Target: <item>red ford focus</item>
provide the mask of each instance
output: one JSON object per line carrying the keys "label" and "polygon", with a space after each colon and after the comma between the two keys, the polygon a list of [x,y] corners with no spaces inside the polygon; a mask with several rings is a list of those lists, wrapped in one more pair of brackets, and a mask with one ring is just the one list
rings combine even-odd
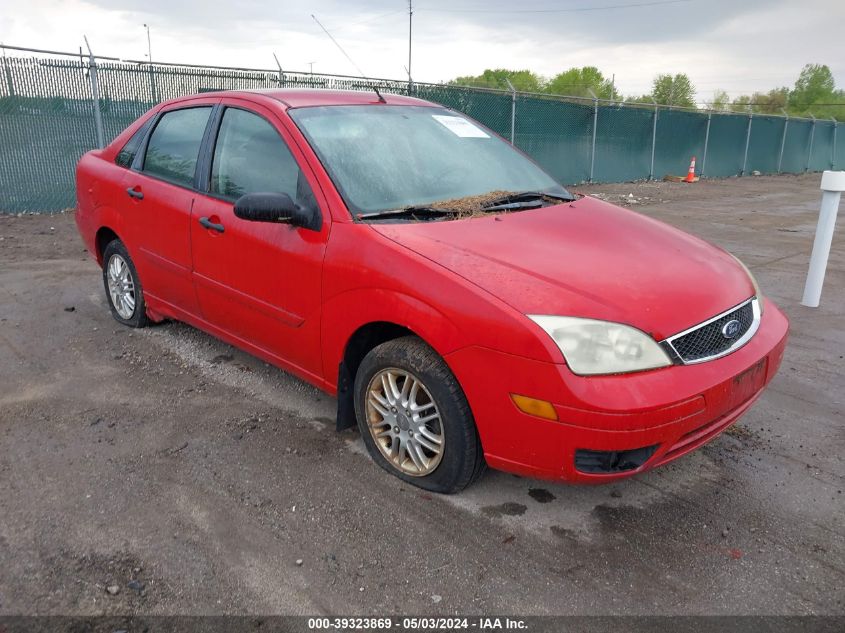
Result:
{"label": "red ford focus", "polygon": [[409,482],[437,492],[456,492],[475,480],[486,465],[526,476],[582,482],[606,482],[663,464],[703,444],[732,424],[749,408],[780,367],[789,324],[776,305],[764,298],[747,268],[727,252],[645,216],[590,198],[573,195],[507,142],[459,113],[421,100],[363,92],[279,91],[214,93],[168,101],[147,113],[104,149],[87,153],[78,164],[76,220],[83,240],[100,265],[113,317],[132,328],[169,318],[184,321],[337,395],[339,430],[357,424],[371,456],[382,467]]}

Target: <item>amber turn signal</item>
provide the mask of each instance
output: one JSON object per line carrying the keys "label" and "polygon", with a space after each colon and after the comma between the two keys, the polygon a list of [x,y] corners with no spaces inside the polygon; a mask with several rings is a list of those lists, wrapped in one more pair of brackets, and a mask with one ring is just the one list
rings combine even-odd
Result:
{"label": "amber turn signal", "polygon": [[558,417],[553,405],[550,402],[516,394],[510,394],[511,399],[519,410],[530,415],[550,420],[557,421]]}

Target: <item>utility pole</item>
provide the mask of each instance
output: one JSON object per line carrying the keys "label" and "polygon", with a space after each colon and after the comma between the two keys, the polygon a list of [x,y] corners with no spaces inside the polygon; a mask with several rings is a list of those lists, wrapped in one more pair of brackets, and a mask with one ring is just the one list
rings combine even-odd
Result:
{"label": "utility pole", "polygon": [[411,63],[412,59],[412,21],[413,13],[412,0],[408,0],[409,10],[409,30],[408,53],[408,64],[407,68],[408,72],[408,90],[410,96],[413,90],[413,84],[411,71],[412,67]]}

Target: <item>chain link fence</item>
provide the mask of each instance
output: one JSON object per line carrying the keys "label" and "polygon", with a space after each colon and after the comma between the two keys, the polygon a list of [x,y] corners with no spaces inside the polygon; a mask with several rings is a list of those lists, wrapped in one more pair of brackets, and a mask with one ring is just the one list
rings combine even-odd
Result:
{"label": "chain link fence", "polygon": [[148,63],[93,56],[3,47],[0,92],[0,212],[51,212],[75,205],[74,173],[76,162],[84,152],[108,142],[145,111],[162,100],[205,91],[290,87],[369,90],[407,94],[442,104],[473,117],[524,150],[562,183],[618,182],[685,174],[691,156],[697,156],[699,174],[706,177],[727,177],[754,173],[797,173],[843,167],[845,152],[843,135],[834,121],[699,111],[572,97],[541,95],[437,84],[413,83],[403,81],[270,70]]}

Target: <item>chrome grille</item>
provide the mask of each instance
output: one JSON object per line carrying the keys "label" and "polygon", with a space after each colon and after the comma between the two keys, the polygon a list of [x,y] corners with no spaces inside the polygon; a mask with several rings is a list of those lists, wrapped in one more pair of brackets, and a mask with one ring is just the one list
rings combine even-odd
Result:
{"label": "chrome grille", "polygon": [[[752,298],[744,303],[701,324],[667,339],[664,343],[683,364],[702,362],[723,356],[746,343],[753,335],[759,325],[760,313],[757,298]],[[726,337],[723,333],[724,325],[735,320],[739,322],[739,327],[733,337]]]}

